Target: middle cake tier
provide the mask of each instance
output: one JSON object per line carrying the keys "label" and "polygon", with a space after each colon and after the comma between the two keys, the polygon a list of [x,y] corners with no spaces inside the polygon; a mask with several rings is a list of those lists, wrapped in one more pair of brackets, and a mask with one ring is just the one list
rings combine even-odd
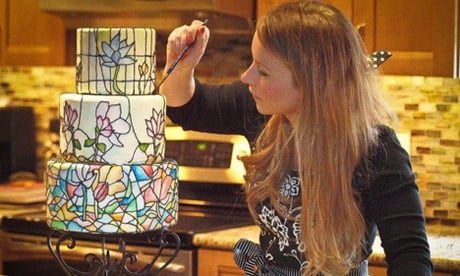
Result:
{"label": "middle cake tier", "polygon": [[151,164],[164,160],[165,144],[166,101],[163,95],[126,95],[115,96],[87,95],[68,93],[60,95],[60,150],[62,157],[65,161],[72,161],[113,164]]}

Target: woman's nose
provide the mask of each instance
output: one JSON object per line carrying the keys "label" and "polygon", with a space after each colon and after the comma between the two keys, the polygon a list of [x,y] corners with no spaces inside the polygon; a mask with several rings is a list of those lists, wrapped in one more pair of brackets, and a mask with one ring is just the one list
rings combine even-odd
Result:
{"label": "woman's nose", "polygon": [[247,71],[243,72],[240,78],[240,80],[244,83],[248,84],[249,85],[253,85],[254,83],[254,71],[253,69],[254,67],[252,63],[246,70]]}

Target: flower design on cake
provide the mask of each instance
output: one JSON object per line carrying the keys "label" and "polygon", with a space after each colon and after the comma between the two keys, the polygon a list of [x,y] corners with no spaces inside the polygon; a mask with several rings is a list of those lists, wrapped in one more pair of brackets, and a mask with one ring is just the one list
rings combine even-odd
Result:
{"label": "flower design on cake", "polygon": [[121,117],[121,108],[119,104],[112,105],[105,101],[101,101],[96,108],[96,118],[95,139],[87,139],[85,142],[85,146],[89,147],[93,147],[94,152],[93,161],[98,162],[102,162],[102,156],[108,149],[108,145],[113,146],[123,147],[123,143],[119,139],[120,135],[128,133],[130,130],[130,124],[126,120]]}
{"label": "flower design on cake", "polygon": [[133,47],[134,43],[128,44],[126,39],[120,41],[120,31],[110,40],[110,44],[103,40],[102,43],[103,54],[101,57],[103,62],[102,65],[108,67],[114,67],[115,71],[114,75],[112,79],[113,87],[116,93],[121,94],[119,95],[125,94],[118,86],[118,75],[121,65],[130,65],[136,63],[135,59],[128,55],[129,50]]}
{"label": "flower design on cake", "polygon": [[[63,115],[60,119],[62,127],[61,130],[65,137],[66,137],[67,149],[64,154],[71,154],[69,153],[75,154],[75,149],[81,149],[81,145],[78,139],[75,139],[75,133],[77,129],[76,123],[79,115],[77,110],[75,109],[66,101],[64,107],[64,111]],[[69,152],[69,145],[73,146],[71,152]]]}
{"label": "flower design on cake", "polygon": [[73,109],[71,105],[66,102],[64,108],[64,116],[62,124],[62,131],[64,131],[64,132],[68,130],[71,131],[74,129],[74,122],[75,124],[77,117],[78,119],[78,112],[74,109]]}
{"label": "flower design on cake", "polygon": [[[139,79],[138,86],[138,90],[142,93],[144,93],[150,91],[154,91],[155,85],[155,81],[154,77],[151,76],[155,74],[154,70],[150,71],[150,67],[145,61],[140,65],[138,65]],[[151,67],[154,68],[154,66]]]}
{"label": "flower design on cake", "polygon": [[144,183],[140,188],[142,192],[143,196],[142,206],[138,204],[139,214],[145,214],[144,221],[141,223],[146,227],[151,227],[151,224],[157,223],[158,217],[159,214],[163,214],[162,220],[168,223],[173,223],[176,219],[175,211],[178,208],[176,200],[178,196],[177,192],[178,184],[177,168],[170,163],[165,165],[167,166],[158,167],[150,165],[138,165],[132,167],[132,172],[137,182]]}
{"label": "flower design on cake", "polygon": [[153,159],[162,159],[160,145],[161,147],[161,141],[165,140],[164,139],[164,135],[165,115],[163,109],[159,110],[152,109],[152,115],[149,119],[145,119],[147,135],[152,138],[152,143],[140,143],[139,147],[141,151],[145,153],[147,149],[150,144],[154,147],[154,154]]}
{"label": "flower design on cake", "polygon": [[100,166],[97,165],[93,165],[89,166],[81,166],[75,169],[71,176],[71,182],[66,182],[67,191],[71,199],[76,196],[80,197],[84,195],[84,189],[92,188],[91,187],[96,178],[96,173],[95,175],[94,170]]}
{"label": "flower design on cake", "polygon": [[134,28],[84,28],[77,30],[77,55],[76,70],[77,94],[66,93],[60,96],[59,108],[60,128],[60,156],[48,161],[45,174],[46,190],[46,215],[48,225],[54,230],[84,233],[141,233],[166,227],[177,223],[178,211],[178,165],[176,161],[164,158],[165,146],[165,134],[166,104],[164,95],[154,95],[156,62],[155,51],[155,33],[154,29]]}
{"label": "flower design on cake", "polygon": [[161,164],[145,165],[121,166],[79,164],[75,163],[63,163],[53,160],[48,163],[46,175],[47,192],[54,196],[47,198],[47,216],[53,218],[49,222],[54,229],[69,231],[84,232],[129,233],[148,231],[175,223],[177,219],[178,202],[178,167],[176,162],[171,160]]}
{"label": "flower design on cake", "polygon": [[156,162],[160,162],[164,159],[165,145],[165,131],[166,110],[163,96],[150,95],[148,100],[156,100],[153,106],[147,103],[147,109],[133,109],[133,99],[126,95],[120,96],[104,97],[84,95],[80,96],[70,97],[64,101],[60,112],[61,128],[61,154],[65,160],[70,161],[122,164],[152,164]]}
{"label": "flower design on cake", "polygon": [[155,197],[153,199],[157,201],[159,201],[164,204],[168,202],[170,197],[171,197],[170,190],[169,190],[173,180],[171,176],[166,175],[166,176],[155,179],[154,184],[153,193]]}

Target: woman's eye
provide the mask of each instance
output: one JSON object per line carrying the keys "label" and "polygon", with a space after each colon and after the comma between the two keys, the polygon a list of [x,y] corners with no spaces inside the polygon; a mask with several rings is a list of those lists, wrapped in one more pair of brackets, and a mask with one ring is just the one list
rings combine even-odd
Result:
{"label": "woman's eye", "polygon": [[262,70],[258,67],[257,69],[260,75],[265,77],[269,75],[263,70]]}

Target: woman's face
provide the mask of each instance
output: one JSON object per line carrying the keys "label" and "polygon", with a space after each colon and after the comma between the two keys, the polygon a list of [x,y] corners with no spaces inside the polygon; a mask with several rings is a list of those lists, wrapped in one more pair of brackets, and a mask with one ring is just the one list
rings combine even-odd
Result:
{"label": "woman's face", "polygon": [[241,75],[241,81],[249,85],[249,89],[256,103],[257,110],[262,114],[266,115],[279,114],[285,115],[291,122],[298,112],[301,104],[300,90],[295,86],[292,74],[286,65],[282,62],[280,58],[275,55],[270,51],[263,47],[256,33],[253,38],[251,50],[252,51],[253,61],[247,70]]}

